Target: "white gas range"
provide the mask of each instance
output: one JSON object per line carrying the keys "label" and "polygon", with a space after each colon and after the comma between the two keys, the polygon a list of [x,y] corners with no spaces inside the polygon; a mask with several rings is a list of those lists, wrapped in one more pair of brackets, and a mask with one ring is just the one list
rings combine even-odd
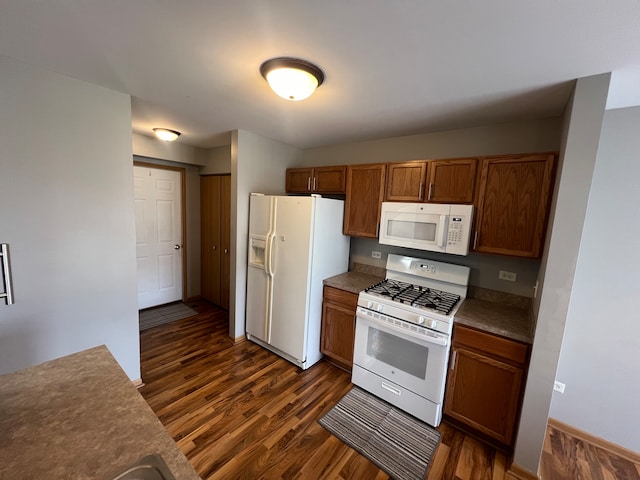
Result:
{"label": "white gas range", "polygon": [[353,383],[435,427],[439,424],[442,416],[442,405],[454,315],[466,296],[470,268],[418,258],[389,254],[387,262],[387,275],[385,280],[359,293],[356,320],[356,335],[354,349]]}

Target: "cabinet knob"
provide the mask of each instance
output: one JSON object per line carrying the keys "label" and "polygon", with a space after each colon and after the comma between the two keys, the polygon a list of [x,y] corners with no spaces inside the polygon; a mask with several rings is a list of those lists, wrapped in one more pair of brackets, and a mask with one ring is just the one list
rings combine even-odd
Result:
{"label": "cabinet knob", "polygon": [[224,251],[225,255],[226,254],[228,253],[228,249],[225,248]]}
{"label": "cabinet knob", "polygon": [[214,251],[218,248],[214,245],[212,248],[213,251],[214,249]]}

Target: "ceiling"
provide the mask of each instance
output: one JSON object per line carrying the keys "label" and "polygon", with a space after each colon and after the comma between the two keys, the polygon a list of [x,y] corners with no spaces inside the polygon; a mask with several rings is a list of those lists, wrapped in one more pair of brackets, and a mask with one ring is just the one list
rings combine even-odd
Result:
{"label": "ceiling", "polygon": [[[325,0],[321,1],[217,0],[1,0],[0,5],[0,54],[128,94],[132,96],[132,130],[150,136],[153,126],[181,130],[180,142],[205,148],[230,143],[230,130],[243,129],[302,148],[560,115],[576,78],[613,71],[608,108],[640,105],[640,0],[539,0],[535,1],[497,0],[420,1],[416,0]],[[307,100],[291,103],[275,95],[257,71],[261,62],[275,56],[295,56],[311,61],[325,70],[325,83]]]}

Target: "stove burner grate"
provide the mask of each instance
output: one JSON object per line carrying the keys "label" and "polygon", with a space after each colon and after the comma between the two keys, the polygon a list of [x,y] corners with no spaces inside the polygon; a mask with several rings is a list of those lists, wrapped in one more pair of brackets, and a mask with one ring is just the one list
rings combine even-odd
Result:
{"label": "stove burner grate", "polygon": [[397,302],[421,308],[430,309],[442,314],[447,315],[451,312],[460,299],[460,296],[452,293],[399,281],[395,280],[385,280],[366,289],[365,292],[384,297]]}

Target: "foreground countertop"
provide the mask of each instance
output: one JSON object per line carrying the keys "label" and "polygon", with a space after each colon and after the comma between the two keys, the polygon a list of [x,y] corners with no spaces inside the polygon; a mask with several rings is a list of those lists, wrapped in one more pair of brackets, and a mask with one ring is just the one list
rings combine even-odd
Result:
{"label": "foreground countertop", "polygon": [[200,478],[143,398],[127,377],[105,346],[94,348],[0,377],[0,478],[108,479],[143,456],[154,453],[160,454],[177,480],[196,480]]}

